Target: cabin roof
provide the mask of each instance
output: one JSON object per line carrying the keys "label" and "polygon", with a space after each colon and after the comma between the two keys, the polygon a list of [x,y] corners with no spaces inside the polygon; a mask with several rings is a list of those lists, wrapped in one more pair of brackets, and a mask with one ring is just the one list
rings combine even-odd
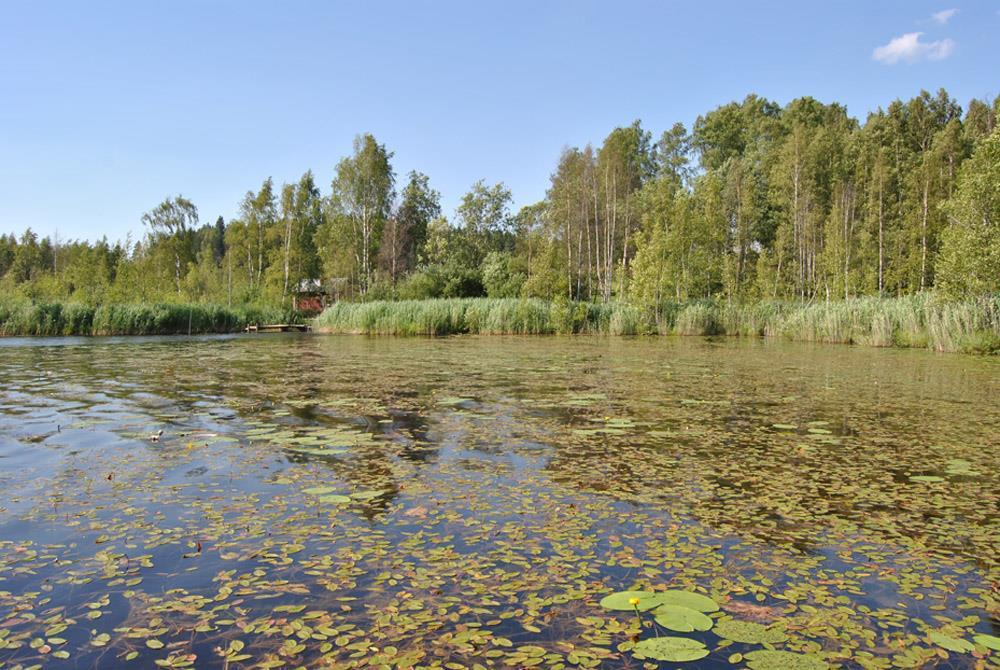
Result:
{"label": "cabin roof", "polygon": [[322,291],[323,287],[323,283],[321,279],[302,279],[297,286],[297,293],[313,293]]}

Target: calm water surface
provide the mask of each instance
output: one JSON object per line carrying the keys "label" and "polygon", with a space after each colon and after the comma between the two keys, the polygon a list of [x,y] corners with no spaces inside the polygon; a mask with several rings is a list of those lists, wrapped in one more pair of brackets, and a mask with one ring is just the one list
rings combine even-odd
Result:
{"label": "calm water surface", "polygon": [[719,604],[715,627],[730,619],[763,624],[778,640],[769,646],[841,667],[999,667],[1000,653],[973,641],[1000,629],[1000,360],[962,355],[737,340],[568,338],[377,339],[315,336],[254,336],[229,338],[0,340],[0,668],[243,667],[656,668],[630,650],[637,640],[676,635],[704,642],[711,653],[687,667],[746,667],[742,656],[766,644],[734,641],[714,632],[676,633],[599,605],[613,591],[683,589],[708,595]]}

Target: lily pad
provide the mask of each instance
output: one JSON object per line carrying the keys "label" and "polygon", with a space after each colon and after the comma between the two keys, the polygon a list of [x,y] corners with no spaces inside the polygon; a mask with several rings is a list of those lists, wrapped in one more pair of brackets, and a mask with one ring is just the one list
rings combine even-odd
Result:
{"label": "lily pad", "polygon": [[678,632],[709,631],[712,627],[713,620],[701,612],[687,607],[665,604],[657,607],[651,612],[655,618],[656,623],[670,630]]}
{"label": "lily pad", "polygon": [[783,629],[773,627],[769,627],[759,623],[732,619],[727,619],[718,622],[714,632],[722,638],[736,642],[751,644],[771,644],[785,642],[788,638]]}
{"label": "lily pad", "polygon": [[325,504],[344,504],[352,502],[349,496],[333,494],[335,495],[325,495],[318,498],[318,502]]}
{"label": "lily pad", "polygon": [[827,670],[829,664],[816,654],[802,654],[784,651],[772,650],[756,650],[744,654],[748,667],[752,670]]}
{"label": "lily pad", "polygon": [[915,475],[909,477],[909,480],[913,482],[924,483],[935,483],[947,481],[945,479],[939,476],[929,475]]}
{"label": "lily pad", "polygon": [[982,473],[973,469],[971,462],[965,459],[950,459],[947,463],[946,473],[950,475],[963,476],[978,476]]}
{"label": "lily pad", "polygon": [[664,592],[657,594],[661,599],[662,604],[689,608],[701,612],[714,612],[719,610],[719,605],[712,599],[702,594],[689,591],[679,590],[669,590]]}
{"label": "lily pad", "polygon": [[364,490],[362,491],[358,491],[350,494],[350,498],[362,501],[371,500],[384,494],[384,491],[376,490]]}
{"label": "lily pad", "polygon": [[302,447],[293,447],[286,450],[298,454],[324,457],[342,455],[348,452],[347,450],[338,448],[303,447]]}
{"label": "lily pad", "polygon": [[319,486],[303,489],[303,493],[310,495],[319,496],[331,493],[337,489],[335,487],[327,486]]}
{"label": "lily pad", "polygon": [[[649,591],[620,591],[606,596],[600,601],[600,605],[606,609],[624,611],[647,611],[663,604],[662,593],[656,593]],[[638,603],[634,604],[629,601],[637,599]]]}
{"label": "lily pad", "polygon": [[709,651],[704,644],[696,640],[679,637],[657,637],[643,640],[636,644],[633,651],[637,656],[671,662],[681,662],[698,660],[708,655]]}
{"label": "lily pad", "polygon": [[962,638],[957,638],[943,634],[937,631],[931,631],[928,635],[929,639],[935,644],[949,651],[960,653],[967,653],[974,650],[974,644]]}
{"label": "lily pad", "polygon": [[472,402],[472,399],[463,397],[453,396],[445,396],[438,399],[437,402],[439,405],[452,406],[458,405],[463,403]]}
{"label": "lily pad", "polygon": [[983,646],[994,651],[1000,651],[1000,637],[987,634],[978,634],[973,637],[974,642],[979,645]]}

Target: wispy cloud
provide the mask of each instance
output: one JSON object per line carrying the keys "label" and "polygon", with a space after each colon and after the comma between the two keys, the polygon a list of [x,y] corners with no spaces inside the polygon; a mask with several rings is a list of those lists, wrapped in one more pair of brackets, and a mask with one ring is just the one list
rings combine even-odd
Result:
{"label": "wispy cloud", "polygon": [[931,17],[933,21],[941,25],[946,24],[959,10],[955,8],[951,8],[934,13]]}
{"label": "wispy cloud", "polygon": [[941,60],[948,57],[953,51],[955,44],[953,40],[947,38],[929,42],[921,41],[922,32],[912,32],[894,38],[886,44],[875,48],[872,55],[873,59],[888,64],[895,64],[901,61],[911,63],[923,60]]}

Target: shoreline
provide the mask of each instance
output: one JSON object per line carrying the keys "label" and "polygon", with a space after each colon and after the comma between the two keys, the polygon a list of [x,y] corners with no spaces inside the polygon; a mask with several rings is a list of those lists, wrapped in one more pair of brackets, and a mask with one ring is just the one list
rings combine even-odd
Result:
{"label": "shoreline", "polygon": [[657,308],[644,308],[624,303],[551,302],[535,299],[505,299],[471,298],[335,304],[311,321],[314,333],[383,336],[437,336],[461,334],[498,335],[549,335],[566,334],[720,336],[782,338],[794,341],[899,348],[924,348],[936,351],[992,354],[1000,352],[1000,297],[946,302],[930,294],[900,298],[863,298],[827,303],[766,302],[742,304],[707,300],[684,303],[663,303]]}
{"label": "shoreline", "polygon": [[294,321],[296,317],[287,310],[253,305],[230,306],[194,303],[114,303],[95,306],[70,302],[34,302],[22,299],[10,300],[0,299],[0,337],[124,336],[230,334],[241,332],[248,325],[254,323],[273,323]]}
{"label": "shoreline", "polygon": [[249,306],[233,307],[191,304],[119,304],[94,307],[64,303],[0,303],[0,337],[106,337],[216,335],[240,334],[248,324],[287,321],[309,323],[313,334],[388,337],[435,337],[455,335],[504,335],[711,336],[771,338],[802,342],[916,349],[989,355],[1000,353],[1000,296],[950,302],[930,294],[896,298],[862,298],[825,303],[763,302],[743,304],[709,300],[663,303],[657,308],[645,308],[623,302],[597,303],[521,299],[460,298],[335,304],[313,319],[304,319],[273,308]]}

